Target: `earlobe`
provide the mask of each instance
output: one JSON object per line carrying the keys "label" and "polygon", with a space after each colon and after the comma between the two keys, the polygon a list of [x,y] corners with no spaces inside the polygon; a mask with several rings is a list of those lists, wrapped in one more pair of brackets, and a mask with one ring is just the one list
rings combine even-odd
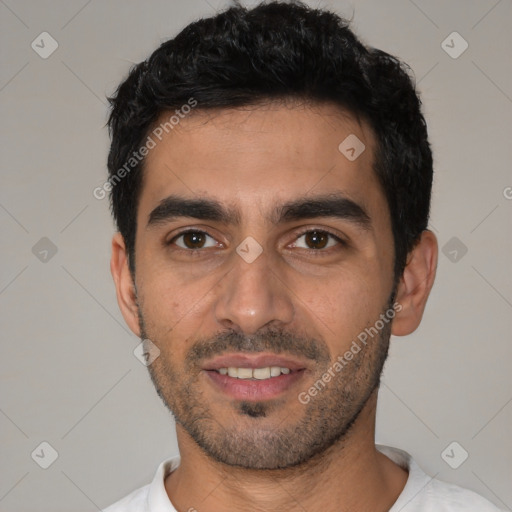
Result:
{"label": "earlobe", "polygon": [[412,333],[420,324],[427,301],[429,295],[434,282],[436,272],[438,252],[437,238],[430,230],[424,230],[416,245],[408,255],[407,263],[397,288],[396,300],[402,308],[395,317],[392,327],[392,335],[403,336]]}
{"label": "earlobe", "polygon": [[132,276],[129,269],[128,256],[124,240],[120,233],[116,233],[112,240],[112,252],[110,266],[116,289],[117,301],[126,323],[135,334],[140,337],[139,321],[137,300]]}

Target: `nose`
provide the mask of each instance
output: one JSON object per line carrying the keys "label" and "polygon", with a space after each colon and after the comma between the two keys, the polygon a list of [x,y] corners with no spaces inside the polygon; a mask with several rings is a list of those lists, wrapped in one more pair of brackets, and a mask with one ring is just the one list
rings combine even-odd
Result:
{"label": "nose", "polygon": [[233,254],[233,266],[221,282],[219,292],[215,306],[215,314],[217,322],[225,328],[237,330],[246,334],[254,334],[260,329],[272,327],[279,328],[292,322],[294,318],[294,307],[291,298],[292,293],[286,284],[286,275],[280,275],[277,265],[270,262],[267,255],[264,251],[257,259],[249,263],[236,253]]}

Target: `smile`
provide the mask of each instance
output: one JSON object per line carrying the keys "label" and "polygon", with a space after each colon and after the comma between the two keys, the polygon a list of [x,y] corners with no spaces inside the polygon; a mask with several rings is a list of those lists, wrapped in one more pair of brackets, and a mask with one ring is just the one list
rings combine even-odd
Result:
{"label": "smile", "polygon": [[265,367],[259,368],[231,367],[220,368],[217,370],[220,375],[228,375],[229,377],[241,379],[248,379],[263,380],[271,378],[278,377],[283,374],[285,375],[289,374],[291,370],[289,368],[277,366],[269,366]]}

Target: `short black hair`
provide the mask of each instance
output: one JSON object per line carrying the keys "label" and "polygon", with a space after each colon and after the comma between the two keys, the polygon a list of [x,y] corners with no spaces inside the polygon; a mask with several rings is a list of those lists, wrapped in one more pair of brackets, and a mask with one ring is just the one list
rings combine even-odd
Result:
{"label": "short black hair", "polygon": [[[134,66],[109,100],[111,108],[108,124],[111,141],[108,162],[111,208],[118,229],[125,241],[131,272],[135,272],[135,243],[137,208],[141,190],[144,159],[133,160],[133,154],[144,144],[152,127],[162,114],[195,102],[197,110],[232,108],[259,104],[263,102],[293,99],[309,102],[329,102],[366,121],[374,132],[377,144],[374,156],[374,170],[385,194],[390,212],[395,248],[395,282],[402,275],[408,255],[428,223],[433,173],[433,164],[426,123],[421,111],[421,102],[408,66],[386,52],[364,45],[350,29],[348,21],[330,11],[311,8],[300,2],[271,1],[262,3],[251,9],[235,6],[213,16],[191,23],[174,38],[165,42],[146,60]],[[128,160],[134,165],[126,168]]]}

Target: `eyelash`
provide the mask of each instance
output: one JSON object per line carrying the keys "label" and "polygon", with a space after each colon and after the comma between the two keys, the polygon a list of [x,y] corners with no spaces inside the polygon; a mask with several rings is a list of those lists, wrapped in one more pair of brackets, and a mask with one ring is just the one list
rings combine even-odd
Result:
{"label": "eyelash", "polygon": [[[308,229],[296,234],[295,242],[301,237],[309,233],[315,232],[327,235],[335,240],[338,244],[338,246],[344,247],[348,247],[348,243],[330,231],[323,229]],[[215,238],[206,232],[198,229],[188,229],[179,233],[166,243],[166,245],[171,245],[179,238],[184,235],[191,233],[197,233],[205,235],[215,240]],[[309,251],[312,255],[317,256],[325,255],[327,253],[331,252],[332,249],[336,249],[336,246],[325,249],[310,249],[298,248]],[[176,250],[194,254],[202,252],[201,248],[197,249],[185,249],[178,246]]]}

